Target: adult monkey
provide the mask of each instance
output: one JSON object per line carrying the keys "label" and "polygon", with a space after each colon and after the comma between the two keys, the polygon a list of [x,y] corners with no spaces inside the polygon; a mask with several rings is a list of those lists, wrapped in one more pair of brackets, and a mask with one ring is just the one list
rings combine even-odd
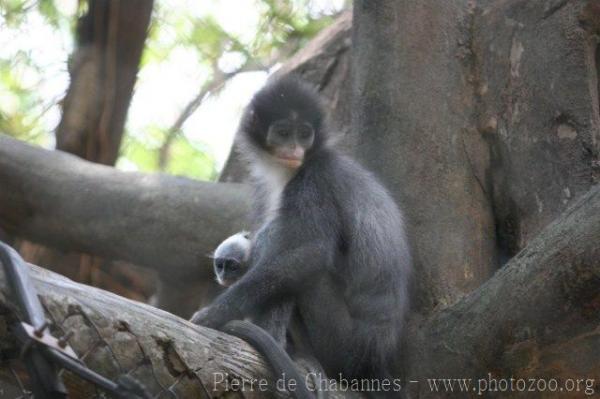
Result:
{"label": "adult monkey", "polygon": [[268,236],[268,242],[261,244],[246,274],[215,299],[212,305],[197,312],[191,319],[194,323],[213,328],[222,328],[227,322],[258,314],[280,303],[293,302],[300,316],[314,354],[329,376],[341,374],[346,379],[360,378],[383,379],[392,376],[408,304],[408,286],[411,270],[411,260],[401,213],[388,192],[373,175],[330,145],[320,100],[313,90],[294,77],[285,77],[269,84],[255,95],[244,115],[238,135],[242,153],[249,161],[253,174],[264,182],[267,218],[260,231]]}

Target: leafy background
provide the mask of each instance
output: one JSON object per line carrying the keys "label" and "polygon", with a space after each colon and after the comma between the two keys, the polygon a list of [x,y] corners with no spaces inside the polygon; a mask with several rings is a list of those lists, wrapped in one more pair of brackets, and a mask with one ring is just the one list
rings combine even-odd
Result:
{"label": "leafy background", "polygon": [[[124,170],[158,171],[205,180],[214,180],[226,159],[241,111],[251,95],[282,62],[332,21],[334,16],[348,5],[349,1],[303,0],[282,1],[272,0],[218,0],[198,2],[191,0],[166,0],[155,2],[149,37],[146,42],[117,167]],[[0,0],[0,132],[52,149],[55,143],[53,132],[61,117],[61,102],[69,83],[69,57],[74,47],[74,33],[77,17],[85,13],[87,2],[72,0],[44,0],[38,1]]]}

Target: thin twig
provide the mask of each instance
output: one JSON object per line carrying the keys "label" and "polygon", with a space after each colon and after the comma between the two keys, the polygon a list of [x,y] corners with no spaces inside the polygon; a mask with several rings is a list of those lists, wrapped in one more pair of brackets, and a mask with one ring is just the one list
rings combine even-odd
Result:
{"label": "thin twig", "polygon": [[228,73],[224,73],[215,65],[213,69],[213,77],[203,85],[198,93],[194,97],[185,107],[171,127],[167,131],[165,139],[159,150],[159,155],[158,166],[159,170],[164,171],[168,163],[170,150],[172,144],[181,131],[183,125],[202,104],[206,98],[219,92],[231,78],[241,73],[256,71],[267,71],[271,65],[264,65],[254,61],[246,62],[246,63],[232,72]]}

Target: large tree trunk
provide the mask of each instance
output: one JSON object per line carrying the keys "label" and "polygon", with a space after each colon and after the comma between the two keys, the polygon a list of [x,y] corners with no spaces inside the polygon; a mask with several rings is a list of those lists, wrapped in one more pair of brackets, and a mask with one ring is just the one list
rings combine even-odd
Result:
{"label": "large tree trunk", "polygon": [[[598,374],[598,332],[597,294],[599,255],[598,187],[585,199],[597,204],[584,211],[580,203],[535,240],[542,229],[598,181],[600,145],[598,99],[597,52],[600,11],[599,2],[518,0],[479,2],[398,1],[355,1],[353,47],[354,116],[352,126],[359,138],[356,150],[361,159],[381,176],[406,210],[415,257],[417,282],[416,309],[427,320],[414,325],[408,344],[407,371],[409,378],[485,376],[486,371],[498,376],[592,377]],[[497,266],[522,248],[526,249],[485,283]],[[417,389],[426,396],[428,388],[422,384]]]}
{"label": "large tree trunk", "polygon": [[448,305],[486,280],[494,270],[496,254],[511,257],[563,210],[568,203],[591,187],[598,179],[599,141],[597,71],[595,65],[596,38],[593,25],[584,30],[582,17],[594,21],[596,9],[576,1],[515,1],[471,2],[403,1],[357,2],[355,10],[354,59],[355,109],[353,126],[360,139],[357,152],[367,165],[379,172],[405,208],[410,224],[419,282],[417,300],[421,311]]}
{"label": "large tree trunk", "polygon": [[[472,66],[472,73],[469,77],[475,91],[475,102],[473,110],[477,125],[473,135],[485,139],[488,159],[478,170],[494,209],[500,247],[510,256],[519,251],[576,198],[600,181],[600,116],[598,86],[600,53],[598,49],[598,34],[600,30],[600,4],[597,0],[587,1],[513,1],[502,4],[489,0],[474,11],[474,20],[472,26],[472,46],[468,59]],[[469,148],[471,155],[475,149]]]}
{"label": "large tree trunk", "polygon": [[[405,359],[407,379],[420,381],[415,385],[410,384],[420,397],[436,397],[440,393],[431,392],[426,378],[487,378],[489,373],[494,379],[534,378],[557,379],[561,384],[568,380],[587,380],[596,378],[600,372],[600,289],[600,186],[596,186],[568,209],[512,259],[487,282],[455,304],[422,319],[416,315],[412,321],[407,339]],[[545,392],[529,393],[533,397],[565,397],[563,392]],[[583,391],[573,392],[573,397],[581,397]]]}
{"label": "large tree trunk", "polygon": [[353,45],[354,115],[352,125],[358,138],[356,152],[366,165],[377,172],[399,201],[407,216],[418,280],[416,304],[420,310],[447,306],[488,279],[496,268],[495,235],[492,208],[467,150],[469,127],[472,123],[473,90],[467,75],[470,71],[459,58],[464,48],[460,45],[469,41],[466,25],[471,14],[466,2],[410,1],[384,1],[378,2],[358,1],[355,6]]}

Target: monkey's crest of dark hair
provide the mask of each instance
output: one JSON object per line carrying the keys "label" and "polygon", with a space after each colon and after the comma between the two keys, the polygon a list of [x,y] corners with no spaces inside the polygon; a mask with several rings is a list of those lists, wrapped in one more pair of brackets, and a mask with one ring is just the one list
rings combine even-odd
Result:
{"label": "monkey's crest of dark hair", "polygon": [[273,121],[289,118],[294,115],[298,118],[311,124],[315,133],[315,143],[314,147],[318,147],[327,140],[324,124],[324,111],[321,99],[315,89],[295,75],[286,75],[269,83],[254,95],[241,122],[240,132],[246,133],[255,144],[264,145],[264,133]]}

